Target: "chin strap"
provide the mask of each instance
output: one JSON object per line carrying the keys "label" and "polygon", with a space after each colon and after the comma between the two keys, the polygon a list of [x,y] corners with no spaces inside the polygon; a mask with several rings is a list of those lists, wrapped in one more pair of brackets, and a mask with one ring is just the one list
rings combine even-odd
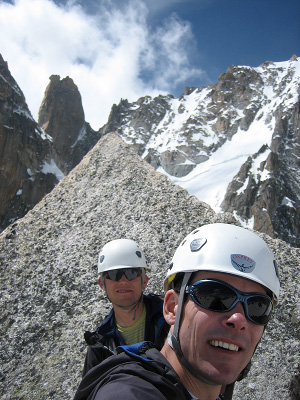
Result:
{"label": "chin strap", "polygon": [[232,383],[228,385],[226,385],[225,391],[223,396],[223,400],[232,400],[233,393],[235,384],[235,382]]}
{"label": "chin strap", "polygon": [[[141,302],[142,302],[143,298],[143,293],[142,293],[139,299],[131,305],[129,306],[125,306],[117,304],[112,302],[112,304],[124,310],[132,310],[136,305],[137,307],[134,314],[133,320],[135,320],[136,314],[136,312],[139,307]],[[109,298],[108,295],[107,297]],[[110,298],[109,300],[111,301]]]}
{"label": "chin strap", "polygon": [[243,379],[247,376],[250,370],[251,366],[251,359],[244,369],[240,374],[236,380],[235,382],[232,383],[228,385],[226,385],[225,390],[223,397],[223,400],[232,400],[233,393],[235,384],[236,381],[241,381]]}

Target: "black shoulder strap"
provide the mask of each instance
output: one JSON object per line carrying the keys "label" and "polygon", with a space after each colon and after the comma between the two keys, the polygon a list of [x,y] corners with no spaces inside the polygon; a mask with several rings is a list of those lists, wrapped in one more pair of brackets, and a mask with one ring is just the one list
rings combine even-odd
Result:
{"label": "black shoulder strap", "polygon": [[223,396],[223,400],[230,400],[232,399],[235,383],[234,381],[234,383],[227,385]]}
{"label": "black shoulder strap", "polygon": [[[226,386],[223,398],[223,400],[232,400],[235,383],[234,381],[233,383]],[[251,359],[244,369],[240,374],[238,378],[237,377],[237,381],[240,381],[245,378],[248,374],[250,370],[251,366]]]}

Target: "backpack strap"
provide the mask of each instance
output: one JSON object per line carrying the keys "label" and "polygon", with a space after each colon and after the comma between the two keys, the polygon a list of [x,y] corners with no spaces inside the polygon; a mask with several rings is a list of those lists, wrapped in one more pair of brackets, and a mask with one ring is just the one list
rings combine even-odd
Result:
{"label": "backpack strap", "polygon": [[147,357],[143,356],[146,350],[147,350],[154,347],[153,343],[148,341],[143,341],[138,343],[130,345],[118,346],[116,350],[118,354],[122,352],[124,352],[129,355],[134,357],[134,358],[138,360],[138,359],[146,361],[150,361]]}

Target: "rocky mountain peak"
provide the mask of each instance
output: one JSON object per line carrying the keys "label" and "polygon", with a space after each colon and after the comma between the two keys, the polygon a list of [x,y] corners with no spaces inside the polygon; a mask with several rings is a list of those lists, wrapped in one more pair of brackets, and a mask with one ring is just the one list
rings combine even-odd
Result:
{"label": "rocky mountain peak", "polygon": [[66,173],[75,165],[71,162],[72,156],[71,157],[72,148],[80,135],[85,129],[85,118],[80,94],[78,89],[71,78],[67,77],[62,79],[57,75],[50,76],[50,82],[46,88],[43,100],[39,110],[39,114],[38,123],[46,133],[53,138],[54,147],[59,157],[56,160],[62,170]]}
{"label": "rocky mountain peak", "polygon": [[[59,139],[60,132],[64,132],[64,127],[72,128],[83,125],[84,121],[84,113],[81,101],[81,96],[76,85],[74,83],[72,79],[68,77],[61,79],[59,75],[54,75],[50,76],[50,82],[47,87],[39,111],[38,123],[49,135],[55,139]],[[71,130],[69,140],[74,140],[69,142],[71,146],[77,138],[74,132]],[[66,125],[59,127],[63,117],[67,117]]]}
{"label": "rocky mountain peak", "polygon": [[42,197],[52,189],[58,181],[57,177],[60,172],[53,161],[54,153],[51,139],[39,126],[33,119],[26,103],[24,95],[14,79],[11,75],[7,64],[0,55],[0,167],[0,230],[4,228],[15,220],[25,215],[34,205],[40,201]]}
{"label": "rocky mountain peak", "polygon": [[22,106],[22,109],[30,114],[29,110],[26,104],[24,95],[11,75],[8,67],[8,63],[4,59],[0,53],[0,68],[1,76],[0,87],[0,91],[1,101],[6,101],[11,104],[13,102],[17,105]]}

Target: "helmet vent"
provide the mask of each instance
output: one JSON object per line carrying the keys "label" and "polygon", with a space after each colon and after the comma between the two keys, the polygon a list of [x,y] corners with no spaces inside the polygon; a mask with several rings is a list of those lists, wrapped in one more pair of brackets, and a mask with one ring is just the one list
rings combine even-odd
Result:
{"label": "helmet vent", "polygon": [[136,251],[136,255],[140,258],[142,257],[142,255],[140,251]]}
{"label": "helmet vent", "polygon": [[206,244],[207,240],[206,238],[201,238],[197,239],[194,239],[190,244],[190,248],[192,252],[196,252],[198,251]]}
{"label": "helmet vent", "polygon": [[99,261],[101,264],[104,260],[105,256],[103,255],[101,255]]}

